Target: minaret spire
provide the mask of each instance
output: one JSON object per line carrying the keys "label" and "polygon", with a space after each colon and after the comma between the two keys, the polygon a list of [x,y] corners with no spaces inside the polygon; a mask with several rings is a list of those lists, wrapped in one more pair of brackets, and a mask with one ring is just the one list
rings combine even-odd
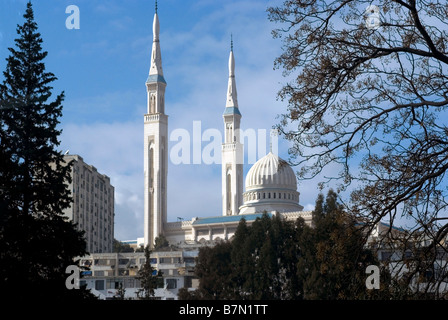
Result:
{"label": "minaret spire", "polygon": [[147,112],[144,116],[144,228],[144,245],[149,245],[152,249],[156,237],[164,234],[164,226],[167,221],[167,191],[168,145],[169,138],[168,133],[168,117],[165,112],[165,96],[166,82],[163,76],[161,54],[159,37],[160,29],[157,11],[157,2],[156,0],[153,27],[153,40],[149,76],[146,82],[147,96]]}
{"label": "minaret spire", "polygon": [[160,32],[160,26],[157,11],[157,0],[155,3],[155,12],[153,22],[153,41],[151,59],[151,64],[149,73],[150,79],[152,75],[153,76],[151,80],[161,81],[164,82],[162,64],[159,36]]}
{"label": "minaret spire", "polygon": [[228,86],[227,97],[226,108],[229,107],[238,108],[237,94],[235,76],[235,62],[233,50],[233,38],[231,35],[231,49],[229,57],[229,75]]}
{"label": "minaret spire", "polygon": [[238,107],[235,74],[235,62],[233,50],[233,37],[231,34],[231,45],[229,59],[229,75],[227,97],[225,110],[223,115],[224,123],[224,129],[225,135],[222,147],[222,205],[223,215],[234,215],[239,214],[239,208],[242,204],[243,184],[243,146],[240,142],[240,124],[241,114]]}

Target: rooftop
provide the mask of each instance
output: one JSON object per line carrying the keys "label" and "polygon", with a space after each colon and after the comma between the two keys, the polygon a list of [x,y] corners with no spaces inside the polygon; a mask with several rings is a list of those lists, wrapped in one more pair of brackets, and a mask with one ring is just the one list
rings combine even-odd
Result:
{"label": "rooftop", "polygon": [[[262,217],[263,213],[258,213],[254,214],[235,215],[227,216],[219,216],[213,217],[197,218],[193,223],[193,225],[214,224],[230,222],[238,222],[243,218],[247,221],[252,221]],[[272,213],[268,213],[268,217],[272,217]]]}

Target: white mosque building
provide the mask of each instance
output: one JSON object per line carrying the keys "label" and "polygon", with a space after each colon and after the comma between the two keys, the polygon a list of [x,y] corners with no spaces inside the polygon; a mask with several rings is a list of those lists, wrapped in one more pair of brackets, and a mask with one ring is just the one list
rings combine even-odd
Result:
{"label": "white mosque building", "polygon": [[159,38],[159,21],[156,9],[153,24],[153,41],[149,74],[146,84],[147,92],[147,112],[144,116],[144,234],[143,245],[154,246],[155,238],[162,234],[171,244],[192,243],[230,239],[234,234],[241,219],[245,219],[249,225],[264,213],[271,215],[279,215],[288,220],[295,220],[299,217],[303,217],[310,224],[312,216],[311,211],[303,211],[303,207],[299,204],[299,195],[295,173],[288,163],[271,152],[256,162],[248,172],[245,181],[245,187],[243,192],[243,146],[240,142],[240,127],[241,115],[238,104],[235,76],[235,62],[232,45],[229,58],[229,73],[227,99],[223,115],[225,137],[222,146],[222,215],[218,216],[194,218],[188,221],[167,222],[168,119],[165,107],[164,95],[167,83],[164,79]]}

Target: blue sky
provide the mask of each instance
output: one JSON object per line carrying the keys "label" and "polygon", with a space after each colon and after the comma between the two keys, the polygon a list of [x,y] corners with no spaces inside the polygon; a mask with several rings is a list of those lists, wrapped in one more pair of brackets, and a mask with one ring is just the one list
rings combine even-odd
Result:
{"label": "blue sky", "polygon": [[[149,71],[152,40],[152,24],[154,13],[154,0],[52,0],[38,1],[34,0],[34,15],[44,42],[43,49],[49,52],[46,62],[47,71],[53,72],[59,79],[53,85],[55,94],[64,91],[66,96],[61,126],[62,130],[60,150],[83,156],[85,161],[110,177],[115,189],[115,237],[120,240],[134,239],[143,235],[143,116],[146,111],[146,93],[145,82]],[[201,121],[202,130],[209,128],[223,129],[222,115],[225,105],[228,75],[228,59],[230,47],[230,35],[233,34],[237,88],[243,128],[270,130],[277,121],[276,116],[286,111],[286,103],[277,100],[277,92],[285,81],[280,70],[274,70],[274,60],[281,52],[281,41],[272,38],[271,31],[276,26],[267,19],[266,8],[283,1],[247,0],[159,0],[160,39],[164,75],[168,85],[166,89],[166,112],[169,116],[169,131],[180,128],[192,131],[193,121]],[[176,221],[178,216],[186,220],[196,217],[221,215],[221,166],[217,164],[186,165],[169,163],[168,182],[168,221]],[[14,45],[17,24],[22,24],[27,0],[0,0],[0,70],[4,70],[9,47]],[[300,183],[297,190],[301,193],[301,204],[311,210],[318,192],[317,180]],[[68,5],[77,5],[80,11],[80,29],[67,29],[65,23],[69,15],[65,11]],[[279,141],[279,155],[287,160],[288,143]],[[248,163],[245,167],[245,173],[251,167]]]}

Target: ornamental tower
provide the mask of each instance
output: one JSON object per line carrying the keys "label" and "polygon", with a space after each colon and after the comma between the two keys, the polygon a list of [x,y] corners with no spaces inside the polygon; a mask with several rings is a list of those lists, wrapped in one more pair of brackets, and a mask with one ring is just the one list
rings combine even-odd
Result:
{"label": "ornamental tower", "polygon": [[235,61],[233,51],[233,42],[231,39],[231,49],[229,59],[229,75],[227,97],[225,110],[223,115],[224,123],[224,141],[222,145],[222,201],[223,215],[235,215],[239,213],[239,208],[242,204],[243,184],[243,147],[240,141],[240,124],[241,114],[238,107],[237,94],[235,76]]}
{"label": "ornamental tower", "polygon": [[147,112],[144,116],[144,246],[149,245],[153,248],[155,238],[164,233],[163,230],[164,225],[167,221],[167,175],[168,153],[168,117],[165,113],[165,99],[164,99],[166,84],[163,74],[159,36],[159,21],[157,13],[157,1],[153,24],[153,41],[149,74],[146,84],[147,94]]}

